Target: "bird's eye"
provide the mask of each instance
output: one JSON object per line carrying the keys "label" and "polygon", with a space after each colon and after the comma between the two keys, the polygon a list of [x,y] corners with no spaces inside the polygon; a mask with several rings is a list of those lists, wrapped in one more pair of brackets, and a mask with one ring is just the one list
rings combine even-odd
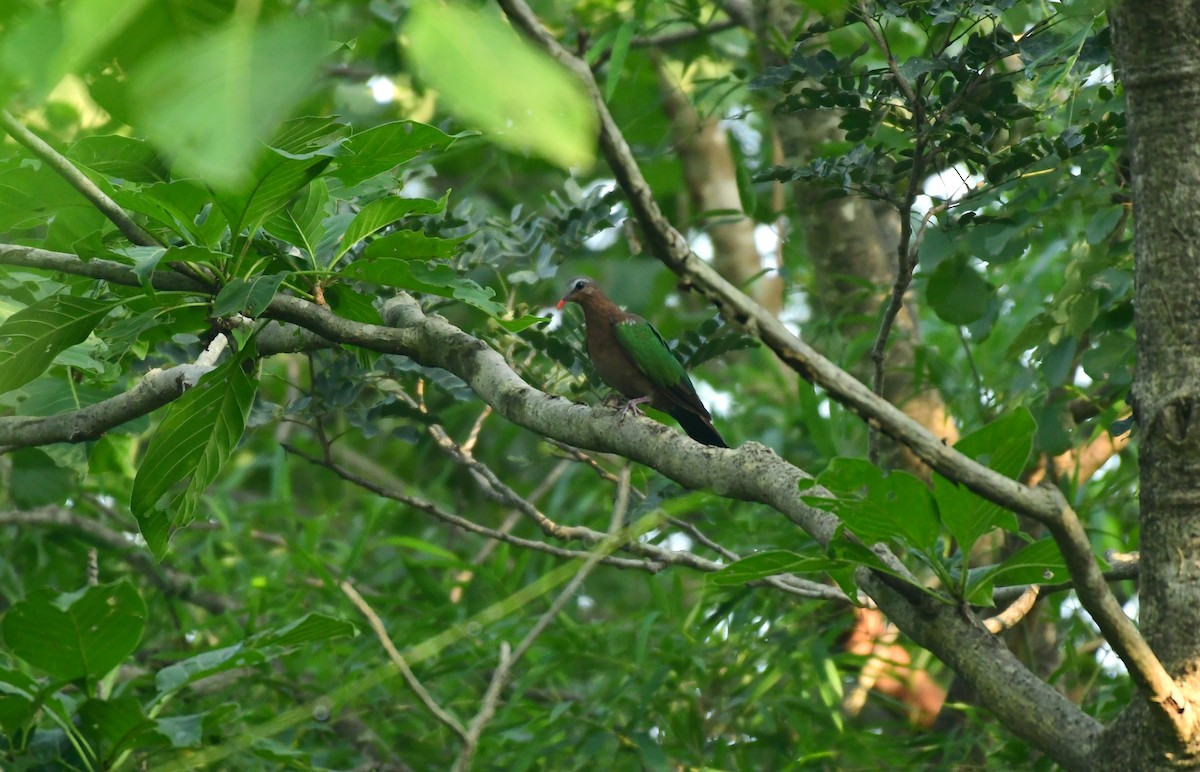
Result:
{"label": "bird's eye", "polygon": [[578,291],[583,289],[585,285],[585,281],[581,280],[577,280],[574,284],[573,291]]}

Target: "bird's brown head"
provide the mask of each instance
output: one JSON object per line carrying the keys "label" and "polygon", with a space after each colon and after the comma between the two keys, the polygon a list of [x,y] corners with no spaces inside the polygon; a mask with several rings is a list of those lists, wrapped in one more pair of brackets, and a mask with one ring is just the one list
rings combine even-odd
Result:
{"label": "bird's brown head", "polygon": [[583,305],[591,298],[604,297],[595,281],[587,277],[576,277],[569,282],[567,292],[557,305],[556,309],[561,310],[567,302],[574,302]]}

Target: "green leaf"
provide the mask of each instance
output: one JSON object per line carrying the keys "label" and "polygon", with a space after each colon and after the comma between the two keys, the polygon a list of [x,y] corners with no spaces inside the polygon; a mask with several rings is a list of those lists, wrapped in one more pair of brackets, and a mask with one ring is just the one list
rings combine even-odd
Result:
{"label": "green leaf", "polygon": [[1068,580],[1069,576],[1065,562],[1057,545],[1052,538],[1046,538],[1024,546],[997,565],[984,567],[970,571],[965,595],[969,602],[981,605],[991,605],[991,589],[996,586],[1055,583]]}
{"label": "green leaf", "polygon": [[143,140],[119,135],[107,135],[86,137],[74,143],[66,155],[79,164],[108,177],[117,178],[128,182],[141,183],[165,182],[170,178],[166,164],[151,145]]}
{"label": "green leaf", "polygon": [[517,333],[538,324],[547,323],[551,321],[551,317],[546,317],[531,315],[526,315],[511,320],[499,318],[495,319],[498,324],[507,331],[511,333]]}
{"label": "green leaf", "polygon": [[707,582],[719,586],[737,586],[761,579],[785,573],[810,573],[823,572],[846,565],[842,562],[823,557],[807,556],[785,550],[766,550],[738,560],[719,571],[708,575]]}
{"label": "green leaf", "polygon": [[9,479],[9,494],[18,508],[27,509],[54,503],[61,503],[71,494],[75,480],[70,471],[59,466],[42,449],[30,447],[18,449],[7,454],[11,464]]}
{"label": "green leaf", "polygon": [[11,740],[19,737],[32,723],[39,708],[38,693],[41,685],[20,671],[0,667],[0,729]]}
{"label": "green leaf", "polygon": [[415,158],[425,152],[445,149],[467,134],[449,135],[434,127],[412,121],[403,121],[383,124],[355,134],[347,141],[345,148],[350,155],[337,158],[337,166],[333,174],[347,186],[353,186],[383,172],[388,171]]}
{"label": "green leaf", "polygon": [[92,748],[102,760],[111,761],[117,753],[135,742],[145,748],[144,734],[155,730],[155,722],[149,720],[143,715],[140,704],[135,698],[126,696],[107,700],[89,699],[81,705],[78,712],[82,731]]}
{"label": "green leaf", "polygon": [[636,26],[634,20],[627,20],[617,29],[612,46],[607,70],[605,86],[605,98],[607,102],[612,100]]}
{"label": "green leaf", "polygon": [[339,258],[361,240],[403,217],[416,214],[434,214],[442,212],[445,208],[449,193],[440,200],[436,201],[425,199],[410,199],[391,196],[373,201],[362,208],[351,222],[343,235],[342,242],[335,259]]}
{"label": "green leaf", "polygon": [[986,313],[989,300],[994,290],[968,263],[965,258],[943,260],[934,270],[927,285],[928,302],[941,319],[951,324],[964,325],[976,321]]}
{"label": "green leaf", "polygon": [[[198,384],[172,404],[167,415],[154,433],[145,456],[140,463],[132,488],[131,509],[145,538],[157,556],[165,554],[168,538],[173,531],[191,520],[202,493],[214,481],[240,439],[257,390],[258,379],[246,371],[251,355],[251,346],[201,378]],[[176,484],[186,479],[188,485],[169,505],[174,511],[169,513],[158,509],[161,500]]]}
{"label": "green leaf", "polygon": [[[957,450],[1007,477],[1016,478],[1021,474],[1032,449],[1036,426],[1029,411],[1022,408],[985,426],[960,440],[955,446]],[[1010,511],[935,473],[934,478],[934,495],[943,523],[959,544],[959,549],[966,555],[982,534],[999,527],[1014,531],[1018,529],[1016,518]]]}
{"label": "green leaf", "polygon": [[313,85],[327,41],[316,18],[291,16],[256,28],[246,14],[235,14],[233,23],[213,34],[178,45],[168,46],[130,75],[133,108],[141,126],[158,146],[172,156],[179,172],[198,176],[219,188],[232,188],[244,183],[250,163],[281,118]]}
{"label": "green leaf", "polygon": [[127,582],[93,586],[77,592],[59,595],[47,589],[36,591],[10,608],[3,618],[4,641],[14,655],[60,680],[98,679],[123,662],[134,650],[141,637],[146,619],[146,606],[135,588]]}
{"label": "green leaf", "polygon": [[85,340],[103,317],[122,302],[66,295],[56,295],[36,302],[13,314],[0,327],[0,393],[11,391],[33,380],[46,369],[60,352]]}
{"label": "green leaf", "polygon": [[255,638],[254,647],[273,646],[293,647],[303,644],[324,641],[342,637],[354,637],[359,632],[353,624],[337,618],[317,613],[310,613],[279,629],[266,632]]}
{"label": "green leaf", "polygon": [[284,208],[268,218],[263,227],[269,234],[305,252],[311,262],[315,262],[317,254],[317,247],[326,231],[325,220],[329,203],[331,199],[326,181],[321,177],[317,177],[294,199]]}
{"label": "green leaf", "polygon": [[283,208],[331,162],[332,158],[320,156],[295,159],[270,151],[261,157],[250,175],[248,184],[229,189],[218,197],[218,202],[234,234],[241,234],[245,228],[256,229]]}
{"label": "green leaf", "polygon": [[274,274],[256,276],[249,279],[233,279],[218,294],[213,303],[213,316],[223,317],[241,313],[251,318],[257,318],[267,307],[290,272],[282,272]]}
{"label": "green leaf", "polygon": [[492,300],[495,291],[480,286],[472,280],[461,277],[447,265],[389,258],[358,260],[341,271],[341,275],[354,279],[460,300],[498,318],[507,312],[505,306]]}
{"label": "green leaf", "polygon": [[213,202],[211,192],[193,180],[175,180],[168,183],[157,183],[143,186],[139,191],[127,186],[116,187],[113,198],[125,209],[145,215],[153,221],[170,229],[181,238],[189,242],[199,241],[207,246],[217,248],[226,228],[222,214],[204,210]]}
{"label": "green leaf", "polygon": [[369,258],[388,257],[398,257],[411,260],[427,258],[447,258],[457,254],[462,243],[468,239],[470,234],[453,238],[441,238],[429,236],[420,231],[402,230],[374,240],[365,251],[365,256]]}
{"label": "green leaf", "polygon": [[535,153],[563,167],[592,165],[597,133],[597,117],[580,82],[553,59],[525,42],[495,14],[481,13],[458,6],[435,3],[419,3],[412,9],[406,31],[409,40],[408,51],[421,77],[442,95],[448,107],[468,122],[484,129],[489,140],[513,149]]}
{"label": "green leaf", "polygon": [[1120,206],[1112,206],[1097,211],[1091,218],[1086,228],[1086,239],[1089,245],[1096,245],[1106,240],[1121,219],[1125,210]]}
{"label": "green leaf", "polygon": [[885,477],[878,467],[866,460],[838,457],[817,479],[835,498],[810,495],[802,497],[805,502],[836,514],[848,528],[868,544],[903,538],[909,545],[928,550],[935,545],[939,529],[938,518],[928,489],[920,479],[906,472],[894,470]]}

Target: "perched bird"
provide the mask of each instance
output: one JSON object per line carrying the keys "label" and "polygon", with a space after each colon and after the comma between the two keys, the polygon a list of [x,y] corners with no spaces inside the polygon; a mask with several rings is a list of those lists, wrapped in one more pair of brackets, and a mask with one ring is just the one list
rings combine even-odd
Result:
{"label": "perched bird", "polygon": [[693,440],[707,445],[724,448],[729,447],[713,426],[710,414],[698,397],[686,371],[656,329],[641,317],[625,312],[609,299],[591,278],[581,277],[570,281],[567,293],[556,306],[560,311],[567,302],[577,303],[584,311],[588,354],[598,373],[607,384],[629,399],[622,413],[645,403],[672,416]]}

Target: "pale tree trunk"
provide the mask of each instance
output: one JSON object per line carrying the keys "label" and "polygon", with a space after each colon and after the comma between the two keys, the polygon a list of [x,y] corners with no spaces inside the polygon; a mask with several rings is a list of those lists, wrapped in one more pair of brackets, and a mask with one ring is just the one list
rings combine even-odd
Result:
{"label": "pale tree trunk", "polygon": [[[1139,587],[1141,630],[1161,661],[1192,701],[1200,697],[1200,354],[1200,3],[1182,0],[1127,0],[1111,12],[1121,80],[1125,89],[1134,199],[1137,363],[1133,402],[1140,444],[1141,553]],[[1193,737],[1189,748],[1179,749],[1161,739],[1148,723],[1148,710],[1132,707],[1106,739],[1112,768],[1143,769],[1200,765],[1200,746]]]}

